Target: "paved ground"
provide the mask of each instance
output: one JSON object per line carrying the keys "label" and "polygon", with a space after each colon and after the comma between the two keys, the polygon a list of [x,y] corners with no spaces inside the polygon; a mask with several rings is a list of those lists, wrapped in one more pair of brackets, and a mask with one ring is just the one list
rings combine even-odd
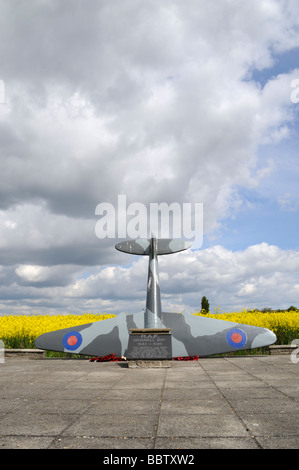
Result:
{"label": "paved ground", "polygon": [[82,360],[7,358],[0,366],[0,448],[20,449],[24,448],[53,449],[61,448],[136,449],[270,448],[299,448],[299,364],[290,363],[290,355],[282,356],[269,356],[210,358],[192,362],[172,362],[172,368],[148,369],[133,369],[124,367],[124,363],[99,363]]}

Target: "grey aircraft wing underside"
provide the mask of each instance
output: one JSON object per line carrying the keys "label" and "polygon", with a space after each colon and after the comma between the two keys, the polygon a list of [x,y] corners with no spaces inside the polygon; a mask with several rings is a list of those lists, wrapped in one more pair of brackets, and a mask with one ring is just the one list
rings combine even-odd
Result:
{"label": "grey aircraft wing underside", "polygon": [[[185,356],[204,356],[234,351],[242,349],[250,349],[269,345],[275,342],[276,338],[273,332],[268,329],[221,320],[196,316],[186,312],[180,313],[162,312],[162,327],[171,328],[172,344],[172,357]],[[113,354],[126,357],[129,339],[130,329],[143,328],[143,313],[138,313],[133,315],[121,314],[114,318],[59,330],[43,334],[35,341],[36,347],[42,349],[95,356],[102,356]]]}

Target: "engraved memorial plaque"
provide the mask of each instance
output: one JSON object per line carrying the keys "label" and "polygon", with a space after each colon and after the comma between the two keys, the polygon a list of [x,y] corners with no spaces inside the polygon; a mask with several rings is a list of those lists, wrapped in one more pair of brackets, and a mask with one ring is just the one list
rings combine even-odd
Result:
{"label": "engraved memorial plaque", "polygon": [[167,333],[155,333],[151,332],[145,333],[130,333],[128,347],[126,354],[127,359],[149,359],[153,360],[158,359],[172,359],[172,353],[171,334]]}

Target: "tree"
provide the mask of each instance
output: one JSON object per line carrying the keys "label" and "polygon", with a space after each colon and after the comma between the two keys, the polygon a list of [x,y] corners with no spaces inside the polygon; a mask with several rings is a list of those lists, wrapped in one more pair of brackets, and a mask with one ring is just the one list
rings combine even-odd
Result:
{"label": "tree", "polygon": [[209,304],[208,300],[204,295],[201,300],[201,309],[202,313],[204,310],[207,314],[209,311]]}

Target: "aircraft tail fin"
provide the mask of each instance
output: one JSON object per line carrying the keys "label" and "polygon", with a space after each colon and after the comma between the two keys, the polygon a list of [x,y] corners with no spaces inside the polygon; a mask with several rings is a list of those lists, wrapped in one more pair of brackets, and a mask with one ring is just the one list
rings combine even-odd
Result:
{"label": "aircraft tail fin", "polygon": [[[119,243],[115,245],[115,248],[120,251],[127,253],[139,255],[149,255],[151,247],[151,239],[145,239],[141,238],[139,239],[131,240],[127,240]],[[191,247],[192,243],[181,239],[156,239],[156,254],[159,255],[171,254],[177,252],[185,250]]]}

